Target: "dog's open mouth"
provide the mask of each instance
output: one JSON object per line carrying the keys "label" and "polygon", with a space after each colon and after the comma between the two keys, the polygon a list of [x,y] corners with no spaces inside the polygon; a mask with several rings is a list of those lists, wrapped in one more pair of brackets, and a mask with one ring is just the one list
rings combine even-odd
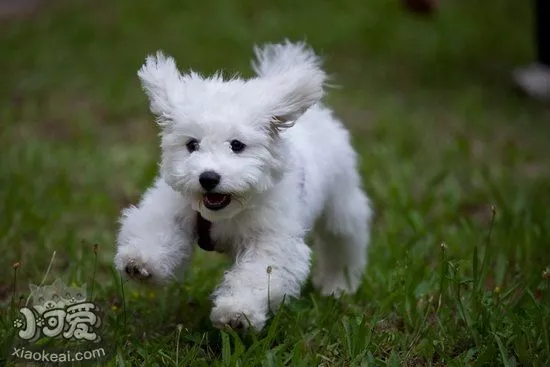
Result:
{"label": "dog's open mouth", "polygon": [[222,209],[226,207],[230,204],[231,200],[231,196],[227,194],[213,193],[208,193],[203,196],[203,202],[206,208],[210,210],[218,210]]}

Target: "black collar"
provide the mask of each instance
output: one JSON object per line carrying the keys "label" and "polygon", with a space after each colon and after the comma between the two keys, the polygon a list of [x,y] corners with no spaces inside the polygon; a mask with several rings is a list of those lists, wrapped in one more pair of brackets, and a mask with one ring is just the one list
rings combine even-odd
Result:
{"label": "black collar", "polygon": [[212,242],[210,234],[212,223],[201,216],[199,212],[197,212],[196,230],[198,237],[198,246],[202,249],[206,251],[214,251],[216,245]]}

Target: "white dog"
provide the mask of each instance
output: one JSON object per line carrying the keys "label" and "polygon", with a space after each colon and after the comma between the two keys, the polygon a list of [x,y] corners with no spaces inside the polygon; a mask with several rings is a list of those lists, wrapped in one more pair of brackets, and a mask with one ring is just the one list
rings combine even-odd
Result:
{"label": "white dog", "polygon": [[252,64],[257,76],[246,81],[236,77],[226,81],[219,73],[207,79],[193,72],[180,74],[173,59],[160,54],[148,57],[138,74],[161,129],[162,151],[161,176],[145,194],[140,204],[123,211],[115,263],[118,270],[139,281],[150,283],[164,283],[174,278],[189,261],[195,245],[225,253],[233,258],[235,264],[225,274],[224,280],[214,293],[211,320],[216,327],[263,329],[270,310],[274,309],[285,299],[298,296],[310,270],[311,252],[304,238],[312,229],[316,259],[312,282],[325,295],[355,292],[360,284],[366,263],[371,211],[368,199],[362,189],[356,159],[347,130],[321,102],[326,75],[320,68],[320,60],[304,43],[271,44],[255,49],[257,60]]}

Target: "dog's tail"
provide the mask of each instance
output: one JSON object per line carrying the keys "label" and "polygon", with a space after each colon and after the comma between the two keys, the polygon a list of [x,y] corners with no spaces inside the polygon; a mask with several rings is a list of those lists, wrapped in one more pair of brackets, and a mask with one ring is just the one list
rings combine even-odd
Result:
{"label": "dog's tail", "polygon": [[319,73],[322,73],[323,79],[327,77],[321,69],[321,59],[315,53],[306,43],[302,42],[293,43],[286,39],[284,42],[277,44],[266,44],[261,47],[255,46],[254,51],[256,59],[252,61],[252,67],[256,74],[261,77],[267,77],[276,75],[290,71],[306,70],[314,70]]}

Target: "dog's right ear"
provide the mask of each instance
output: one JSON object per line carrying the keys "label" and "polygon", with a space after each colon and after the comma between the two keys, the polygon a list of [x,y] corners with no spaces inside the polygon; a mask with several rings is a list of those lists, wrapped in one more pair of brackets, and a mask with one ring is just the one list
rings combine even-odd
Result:
{"label": "dog's right ear", "polygon": [[145,64],[140,69],[137,74],[141,82],[143,88],[150,100],[150,109],[152,113],[159,117],[163,117],[170,116],[176,104],[176,99],[180,93],[182,86],[182,76],[178,70],[174,58],[164,55],[160,50],[154,55],[147,56]]}

